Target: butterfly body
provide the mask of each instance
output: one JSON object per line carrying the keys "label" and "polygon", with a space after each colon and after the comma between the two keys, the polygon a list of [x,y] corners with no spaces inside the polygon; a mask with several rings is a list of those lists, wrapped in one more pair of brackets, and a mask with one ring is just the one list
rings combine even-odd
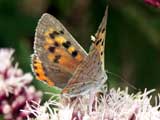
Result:
{"label": "butterfly body", "polygon": [[90,50],[88,54],[78,43],[61,23],[57,19],[50,15],[46,13],[42,15],[41,19],[39,21],[36,29],[34,47],[34,53],[32,56],[32,67],[37,79],[43,81],[51,86],[56,86],[63,89],[62,94],[72,97],[84,94],[90,91],[98,89],[102,86],[107,79],[107,76],[104,69],[104,53],[105,41],[107,12],[107,8],[103,19],[95,36],[95,40],[92,44]]}

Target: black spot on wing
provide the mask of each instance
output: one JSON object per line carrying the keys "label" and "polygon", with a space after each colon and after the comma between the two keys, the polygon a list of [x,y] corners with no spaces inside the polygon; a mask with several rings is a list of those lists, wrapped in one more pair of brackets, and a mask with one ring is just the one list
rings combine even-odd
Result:
{"label": "black spot on wing", "polygon": [[102,33],[104,33],[105,29],[104,27],[102,30]]}
{"label": "black spot on wing", "polygon": [[61,34],[64,34],[64,31],[62,30],[58,32]]}
{"label": "black spot on wing", "polygon": [[56,47],[60,46],[59,45],[55,40],[54,45]]}
{"label": "black spot on wing", "polygon": [[37,66],[33,65],[33,67],[36,71],[37,67]]}
{"label": "black spot on wing", "polygon": [[39,77],[40,76],[39,73],[35,73],[37,74],[35,75]]}
{"label": "black spot on wing", "polygon": [[101,55],[103,55],[103,52],[101,52]]}
{"label": "black spot on wing", "polygon": [[47,49],[52,53],[54,53],[55,49],[56,48],[52,46]]}
{"label": "black spot on wing", "polygon": [[96,43],[97,46],[102,40],[103,39],[99,39]]}
{"label": "black spot on wing", "polygon": [[78,51],[74,50],[72,53],[72,57],[76,57],[78,53]]}
{"label": "black spot on wing", "polygon": [[49,34],[50,38],[54,39],[56,35],[60,35],[59,34],[57,31],[53,31],[53,32]]}
{"label": "black spot on wing", "polygon": [[54,61],[56,63],[58,63],[60,58],[61,58],[61,55],[56,55]]}
{"label": "black spot on wing", "polygon": [[102,41],[101,45],[103,46],[104,45],[104,41]]}
{"label": "black spot on wing", "polygon": [[33,58],[33,63],[36,64],[38,62],[34,59]]}
{"label": "black spot on wing", "polygon": [[71,46],[71,42],[69,41],[67,41],[63,43],[63,45],[65,48],[69,48]]}

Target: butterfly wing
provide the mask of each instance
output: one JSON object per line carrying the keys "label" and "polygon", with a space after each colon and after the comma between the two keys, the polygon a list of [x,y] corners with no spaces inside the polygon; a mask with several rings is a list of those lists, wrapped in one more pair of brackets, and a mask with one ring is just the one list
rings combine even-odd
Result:
{"label": "butterfly wing", "polygon": [[84,61],[80,64],[65,88],[63,89],[62,94],[64,95],[68,95],[72,97],[82,94],[81,95],[89,91],[95,90],[102,86],[107,79],[107,76],[104,69],[104,52],[105,40],[106,28],[107,18],[108,8],[107,6],[104,16],[97,32],[95,35],[95,40],[92,45],[88,56],[84,59]]}
{"label": "butterfly wing", "polygon": [[80,46],[72,36],[60,22],[54,17],[46,13],[44,14],[43,14],[39,21],[36,29],[34,45],[34,53],[32,57],[32,68],[36,75],[38,80],[44,81],[50,85],[55,85],[62,88],[65,86],[69,79],[70,78],[77,67],[87,55],[87,54],[84,49]]}
{"label": "butterfly wing", "polygon": [[103,70],[104,68],[104,54],[105,44],[106,30],[107,21],[108,13],[108,7],[107,5],[104,16],[100,25],[99,26],[97,31],[95,35],[95,39],[92,44],[90,48],[90,52],[91,51],[95,49],[97,49],[98,53],[99,52],[102,63]]}

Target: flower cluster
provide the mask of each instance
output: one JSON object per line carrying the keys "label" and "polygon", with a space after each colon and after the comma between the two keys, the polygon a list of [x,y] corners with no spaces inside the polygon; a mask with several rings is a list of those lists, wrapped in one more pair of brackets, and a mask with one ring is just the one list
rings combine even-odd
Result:
{"label": "flower cluster", "polygon": [[[55,100],[51,99],[47,102],[46,102],[42,105],[37,104],[38,107],[29,106],[29,111],[25,111],[31,113],[37,118],[28,118],[28,120],[32,119],[33,120],[160,120],[160,113],[159,109],[160,107],[160,103],[157,102],[153,107],[151,104],[151,96],[148,96],[155,90],[146,91],[146,90],[142,93],[140,92],[136,94],[133,94],[129,95],[127,87],[125,90],[119,90],[121,89],[116,90],[112,88],[109,92],[106,92],[106,90],[102,90],[104,91],[103,96],[99,97],[96,94],[93,98],[95,99],[91,101],[91,97],[89,95],[85,95],[80,98],[76,98],[76,100],[72,100],[66,104],[63,103],[65,102],[59,102]],[[159,100],[159,96],[156,100],[157,101]]]}
{"label": "flower cluster", "polygon": [[145,2],[153,6],[160,8],[160,0],[144,0]]}
{"label": "flower cluster", "polygon": [[33,101],[34,101],[38,102],[40,99],[42,95],[43,94],[39,91],[36,91],[36,90],[33,86],[29,85],[31,83],[32,79],[32,75],[29,73],[23,74],[22,70],[16,67],[18,66],[17,63],[14,67],[12,64],[13,60],[12,56],[14,52],[14,50],[12,49],[0,49],[0,113],[4,118],[6,120],[23,120],[28,114],[25,113],[20,110],[23,109],[27,109],[26,104],[26,102],[30,103]]}

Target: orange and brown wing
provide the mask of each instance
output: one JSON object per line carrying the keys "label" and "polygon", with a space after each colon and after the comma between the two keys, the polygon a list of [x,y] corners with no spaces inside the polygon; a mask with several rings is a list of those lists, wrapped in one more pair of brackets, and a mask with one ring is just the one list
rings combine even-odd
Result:
{"label": "orange and brown wing", "polygon": [[[33,64],[33,69],[36,74],[39,74],[34,67],[35,65],[34,60],[35,62],[38,58],[39,64],[44,67],[43,68],[44,73],[46,73],[45,76],[50,80],[46,81],[48,80],[45,81],[49,84],[48,81],[52,81],[52,85],[55,85],[62,88],[66,85],[69,79],[70,78],[77,67],[87,55],[85,51],[76,41],[66,29],[57,19],[50,15],[46,13],[42,15],[42,16],[38,23],[36,30],[35,37],[34,47]],[[40,80],[44,77],[36,77]]]}
{"label": "orange and brown wing", "polygon": [[107,5],[104,16],[100,25],[99,26],[97,31],[95,35],[95,41],[93,41],[90,51],[94,50],[92,49],[97,49],[97,50],[99,53],[100,58],[101,58],[103,70],[104,68],[104,59],[105,45],[106,30],[107,21],[108,13],[108,7]]}

